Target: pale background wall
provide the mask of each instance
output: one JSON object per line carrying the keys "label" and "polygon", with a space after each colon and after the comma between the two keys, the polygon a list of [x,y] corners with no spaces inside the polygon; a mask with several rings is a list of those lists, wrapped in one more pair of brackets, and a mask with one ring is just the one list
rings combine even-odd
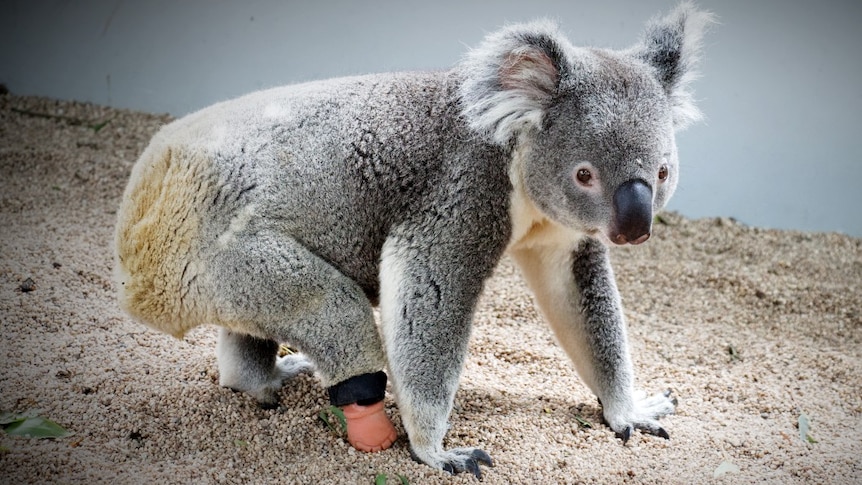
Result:
{"label": "pale background wall", "polygon": [[[465,0],[409,1],[355,1],[79,0],[1,0],[0,11],[0,81],[16,94],[33,94],[178,115],[260,88],[326,77],[379,71],[448,68],[486,33],[507,22],[546,16],[558,19],[574,44],[624,47],[636,41],[645,20],[676,5],[674,0],[555,1],[551,0],[472,2]],[[862,237],[862,28],[862,1],[732,0],[701,0],[700,5],[717,13],[722,23],[707,39],[702,78],[695,85],[700,104],[709,119],[678,136],[683,171],[679,189],[669,207],[690,216],[731,216],[749,224],[768,227],[839,231]]]}

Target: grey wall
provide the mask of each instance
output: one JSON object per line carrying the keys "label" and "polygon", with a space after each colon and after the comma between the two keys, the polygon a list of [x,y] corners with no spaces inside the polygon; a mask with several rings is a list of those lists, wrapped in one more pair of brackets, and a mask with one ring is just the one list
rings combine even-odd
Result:
{"label": "grey wall", "polygon": [[[634,43],[646,18],[674,7],[675,0],[557,1],[553,0],[474,2],[464,0],[412,1],[329,1],[101,0],[3,0],[0,19],[0,80],[14,93],[88,101],[120,107],[180,115],[218,101],[264,87],[334,76],[378,71],[447,68],[456,62],[466,49],[503,23],[546,16],[558,19],[575,44],[621,47]],[[749,224],[768,227],[839,231],[862,237],[862,158],[859,148],[862,135],[862,7],[861,1],[702,0],[700,4],[718,14],[722,23],[708,38],[697,94],[708,120],[679,135],[683,175],[670,207],[689,216],[731,216]]]}

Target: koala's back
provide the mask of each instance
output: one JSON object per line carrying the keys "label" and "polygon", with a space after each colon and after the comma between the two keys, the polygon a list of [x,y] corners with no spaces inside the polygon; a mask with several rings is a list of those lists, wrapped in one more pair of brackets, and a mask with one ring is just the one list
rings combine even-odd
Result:
{"label": "koala's back", "polygon": [[456,130],[457,108],[446,73],[392,74],[340,79],[272,89],[211,106],[169,124],[156,135],[135,166],[119,212],[116,238],[116,270],[121,306],[138,319],[178,337],[197,324],[218,322],[208,306],[206,263],[214,253],[229,248],[240,231],[272,231],[293,238],[355,280],[373,300],[378,292],[378,266],[381,247],[392,225],[427,206],[439,203],[430,195],[445,170],[443,153]]}

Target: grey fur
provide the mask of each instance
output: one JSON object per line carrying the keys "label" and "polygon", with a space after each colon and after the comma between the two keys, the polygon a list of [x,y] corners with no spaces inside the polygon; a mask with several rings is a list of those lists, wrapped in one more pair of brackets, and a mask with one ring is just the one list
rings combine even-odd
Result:
{"label": "grey fur", "polygon": [[254,397],[265,407],[273,407],[277,405],[278,399],[277,393],[281,388],[284,381],[302,373],[310,373],[315,369],[307,358],[300,354],[292,354],[277,358],[279,344],[273,340],[260,338],[245,334],[233,332],[225,328],[220,328],[216,351],[218,357],[220,386],[246,392]]}
{"label": "grey fur", "polygon": [[[626,231],[626,214],[615,214],[614,195],[627,181],[638,180],[652,192],[652,211],[664,206],[678,179],[674,131],[697,117],[688,86],[702,31],[711,18],[686,3],[665,18],[650,22],[643,42],[625,51],[573,47],[549,22],[511,26],[491,36],[452,71],[371,75],[276,88],[215,105],[168,125],[157,134],[134,168],[118,217],[116,275],[121,306],[138,320],[177,337],[205,322],[224,327],[217,344],[222,385],[249,392],[264,404],[273,405],[281,380],[314,367],[325,386],[387,367],[415,458],[437,468],[478,473],[478,463],[491,463],[486,454],[471,448],[444,450],[442,445],[469,338],[473,310],[484,283],[506,250],[517,260],[542,309],[587,384],[602,401],[607,422],[616,433],[627,437],[635,427],[666,436],[654,419],[674,410],[666,395],[637,398],[619,297],[603,243]],[[306,357],[275,360],[276,341],[296,345]],[[380,303],[382,322],[379,334],[370,306]],[[575,180],[581,168],[591,173],[588,184]],[[659,180],[660,167],[667,167],[667,180]]]}

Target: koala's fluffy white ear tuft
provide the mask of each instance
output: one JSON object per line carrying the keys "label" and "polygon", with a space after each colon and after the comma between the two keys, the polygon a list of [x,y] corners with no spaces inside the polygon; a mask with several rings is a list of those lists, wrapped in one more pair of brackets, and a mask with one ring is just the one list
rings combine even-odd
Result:
{"label": "koala's fluffy white ear tuft", "polygon": [[459,90],[462,112],[471,127],[488,141],[505,146],[521,130],[540,127],[546,109],[557,91],[561,77],[569,67],[565,54],[568,44],[558,31],[556,25],[547,21],[539,21],[534,23],[514,25],[488,36],[479,47],[469,52],[459,67],[462,83]]}
{"label": "koala's fluffy white ear tuft", "polygon": [[670,98],[673,111],[674,126],[678,129],[682,129],[703,117],[696,105],[689,85],[697,76],[696,68],[699,60],[703,35],[710,26],[716,22],[714,15],[708,12],[698,10],[693,3],[687,1],[682,3],[665,17],[653,19],[647,25],[643,40],[640,44],[632,48],[634,54],[656,68],[658,78]]}

